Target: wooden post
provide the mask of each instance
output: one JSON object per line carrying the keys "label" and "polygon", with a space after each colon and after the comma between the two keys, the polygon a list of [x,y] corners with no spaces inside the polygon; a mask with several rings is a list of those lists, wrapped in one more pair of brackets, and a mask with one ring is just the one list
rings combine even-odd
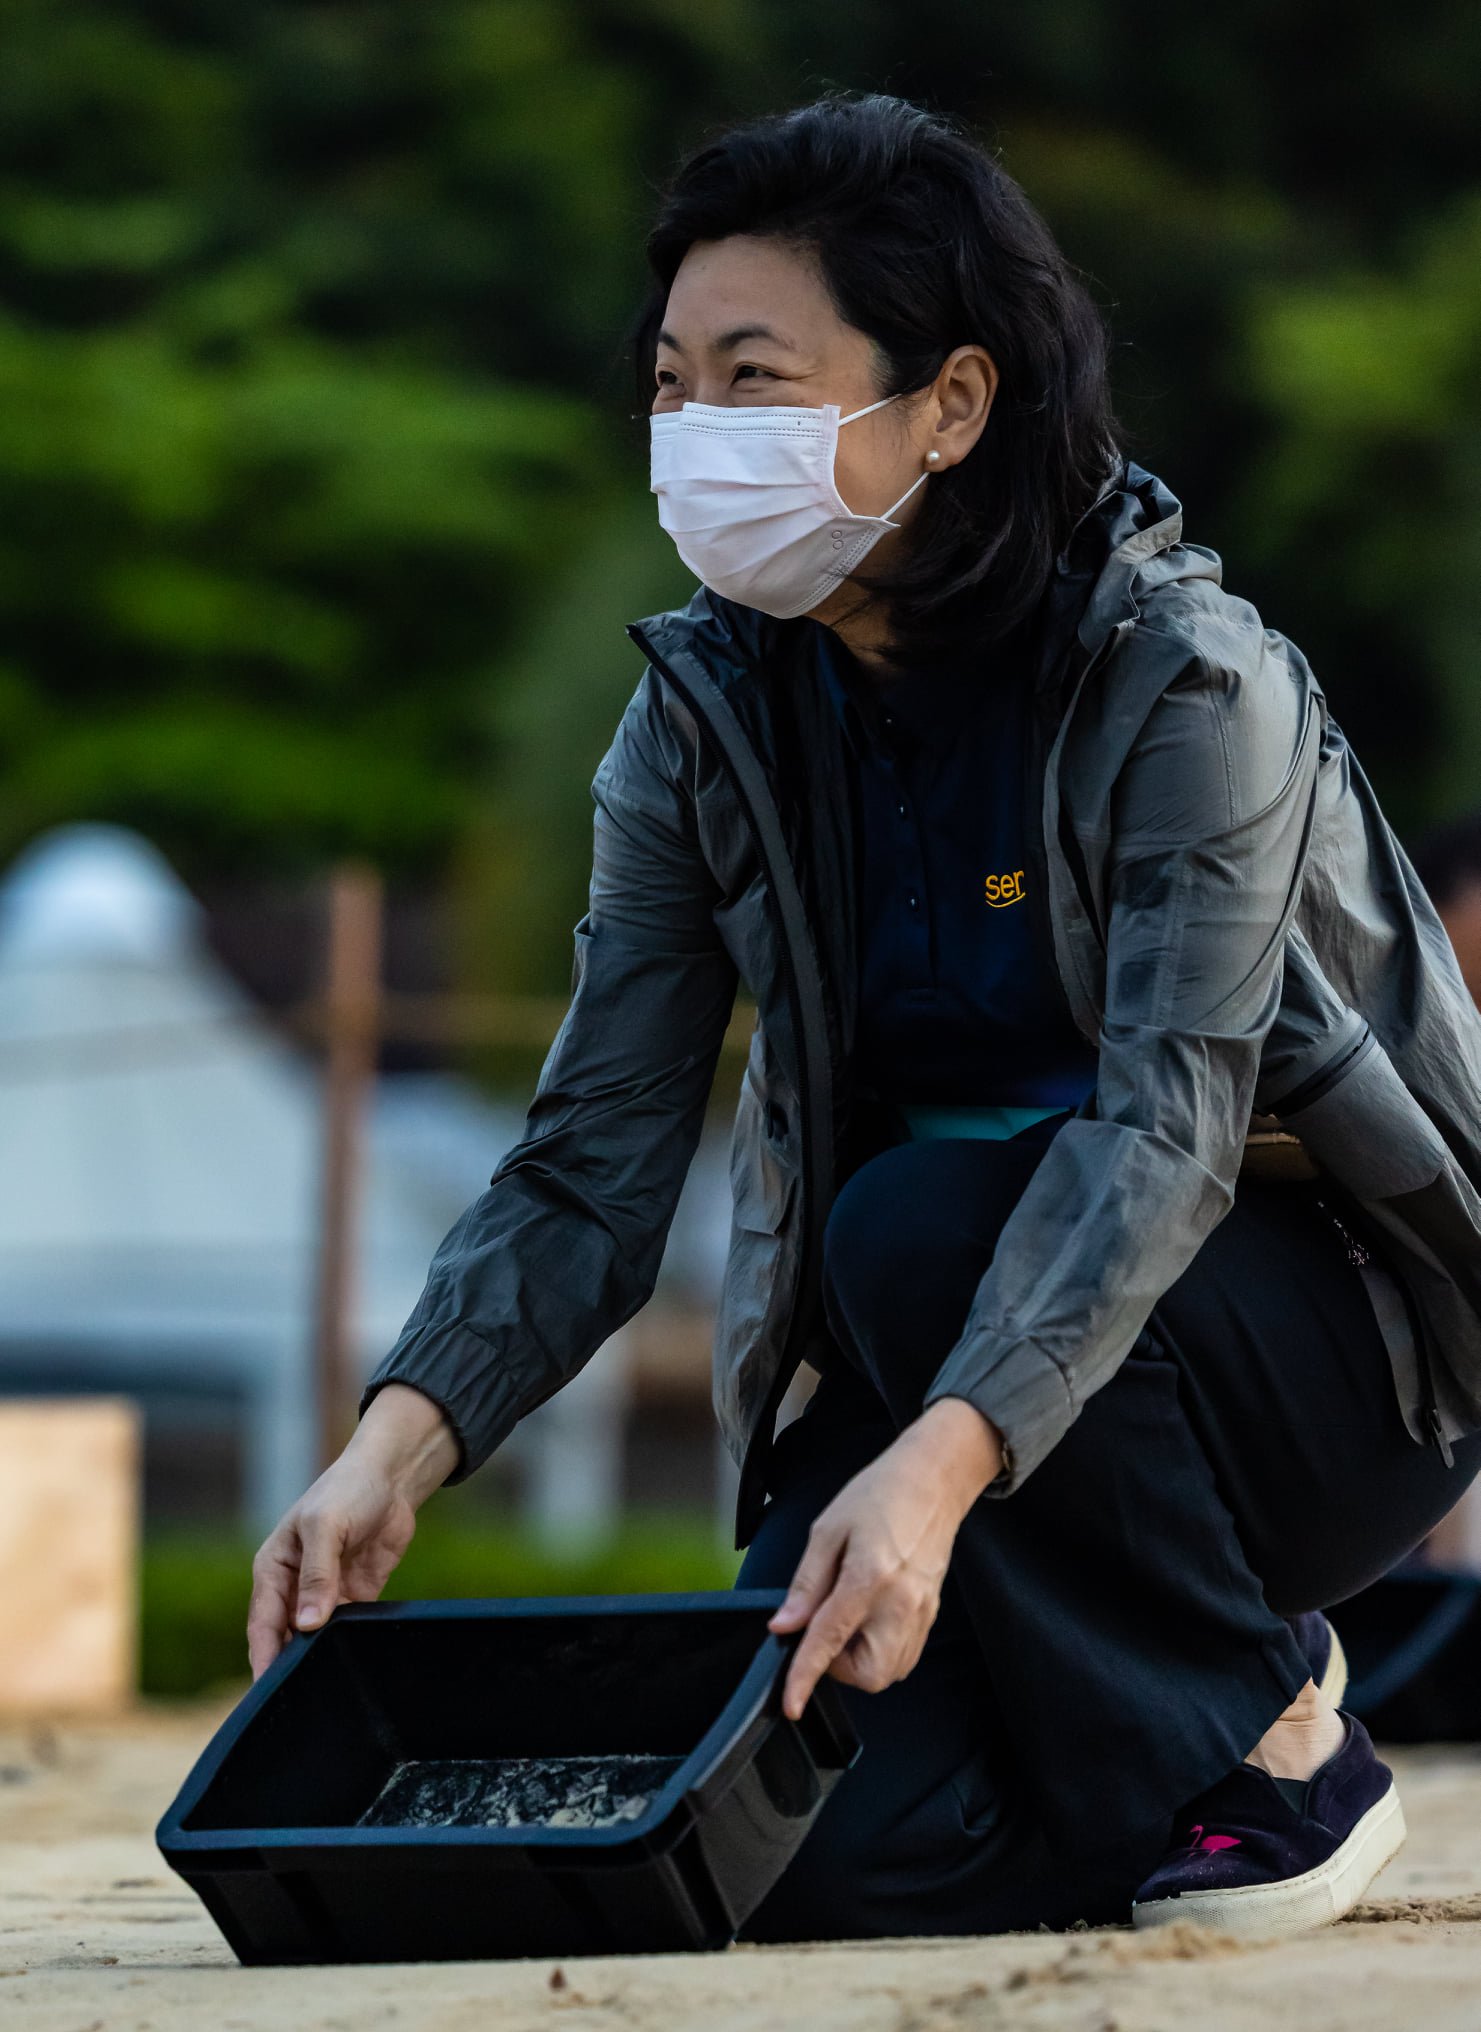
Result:
{"label": "wooden post", "polygon": [[363,1121],[369,1088],[375,1072],[382,965],[383,886],[377,871],[361,863],[343,863],[332,871],[329,886],[328,950],[325,989],[325,1043],[322,1181],[315,1328],[318,1464],[321,1469],[336,1457],[354,1425],[352,1327],[355,1276],[354,1247],[363,1165]]}
{"label": "wooden post", "polygon": [[109,1397],[15,1398],[0,1405],[0,1716],[113,1714],[132,1701],[137,1682],[138,1557],[141,1419],[135,1402]]}

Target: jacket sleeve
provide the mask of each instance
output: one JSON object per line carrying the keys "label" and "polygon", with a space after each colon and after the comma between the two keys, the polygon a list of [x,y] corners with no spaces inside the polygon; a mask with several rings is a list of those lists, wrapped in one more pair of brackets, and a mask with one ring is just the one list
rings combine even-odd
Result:
{"label": "jacket sleeve", "polygon": [[423,1291],[397,1341],[366,1383],[360,1413],[388,1381],[413,1384],[441,1406],[461,1445],[461,1459],[448,1482],[462,1481],[488,1458],[520,1418],[554,1394],[651,1295],[682,1184],[694,1155],[738,979],[713,920],[716,886],[701,853],[683,745],[670,722],[659,678],[649,666],[593,779],[594,838],[588,909],[576,926],[571,1001],[540,1073],[521,1136],[436,1250]]}
{"label": "jacket sleeve", "polygon": [[1153,705],[1113,785],[1104,888],[1105,989],[1095,1104],[1061,1125],[1008,1218],[963,1327],[927,1393],[927,1403],[948,1395],[968,1399],[1002,1430],[1006,1465],[987,1493],[1009,1496],[1062,1437],[1090,1395],[1110,1380],[1157,1304],[1231,1205],[1266,1035],[1280,1005],[1284,944],[1298,899],[1315,803],[1321,724],[1320,694],[1296,677],[1269,631],[1252,669],[1222,668],[1192,654]]}

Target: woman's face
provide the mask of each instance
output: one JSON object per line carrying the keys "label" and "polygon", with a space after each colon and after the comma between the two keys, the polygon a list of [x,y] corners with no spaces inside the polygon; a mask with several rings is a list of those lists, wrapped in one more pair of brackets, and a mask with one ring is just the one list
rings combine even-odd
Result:
{"label": "woman's face", "polygon": [[[678,410],[685,401],[740,406],[837,404],[843,417],[880,399],[875,345],[865,334],[841,320],[816,269],[804,254],[775,240],[739,234],[722,240],[697,242],[687,251],[671,287],[657,347],[654,414]],[[962,347],[952,354],[933,387],[857,418],[838,433],[835,478],[843,502],[857,515],[883,514],[923,471],[942,472],[977,441],[996,382],[996,369],[982,348]],[[926,489],[919,488],[896,512],[902,528],[917,514]],[[978,356],[965,364],[977,394],[957,386],[963,364],[957,356]],[[942,456],[927,467],[925,454],[934,447]]]}

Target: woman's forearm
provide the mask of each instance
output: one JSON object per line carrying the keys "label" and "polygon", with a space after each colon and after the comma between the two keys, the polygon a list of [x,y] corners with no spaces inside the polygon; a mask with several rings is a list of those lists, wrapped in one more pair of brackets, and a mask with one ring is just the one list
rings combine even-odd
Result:
{"label": "woman's forearm", "polygon": [[944,1396],[934,1401],[900,1434],[895,1445],[918,1449],[923,1469],[937,1478],[959,1522],[998,1473],[1003,1465],[1003,1439],[997,1427],[967,1399]]}
{"label": "woman's forearm", "polygon": [[415,1509],[440,1486],[459,1463],[462,1454],[456,1435],[440,1407],[421,1391],[407,1384],[386,1383],[366,1408],[344,1453],[381,1471]]}

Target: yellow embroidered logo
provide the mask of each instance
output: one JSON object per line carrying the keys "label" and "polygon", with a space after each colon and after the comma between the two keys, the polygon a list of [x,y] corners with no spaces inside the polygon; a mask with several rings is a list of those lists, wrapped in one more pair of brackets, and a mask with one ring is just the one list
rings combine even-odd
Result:
{"label": "yellow embroidered logo", "polygon": [[996,908],[1006,907],[1024,899],[1023,882],[1024,870],[998,875],[988,875],[985,879],[985,899],[989,906]]}

